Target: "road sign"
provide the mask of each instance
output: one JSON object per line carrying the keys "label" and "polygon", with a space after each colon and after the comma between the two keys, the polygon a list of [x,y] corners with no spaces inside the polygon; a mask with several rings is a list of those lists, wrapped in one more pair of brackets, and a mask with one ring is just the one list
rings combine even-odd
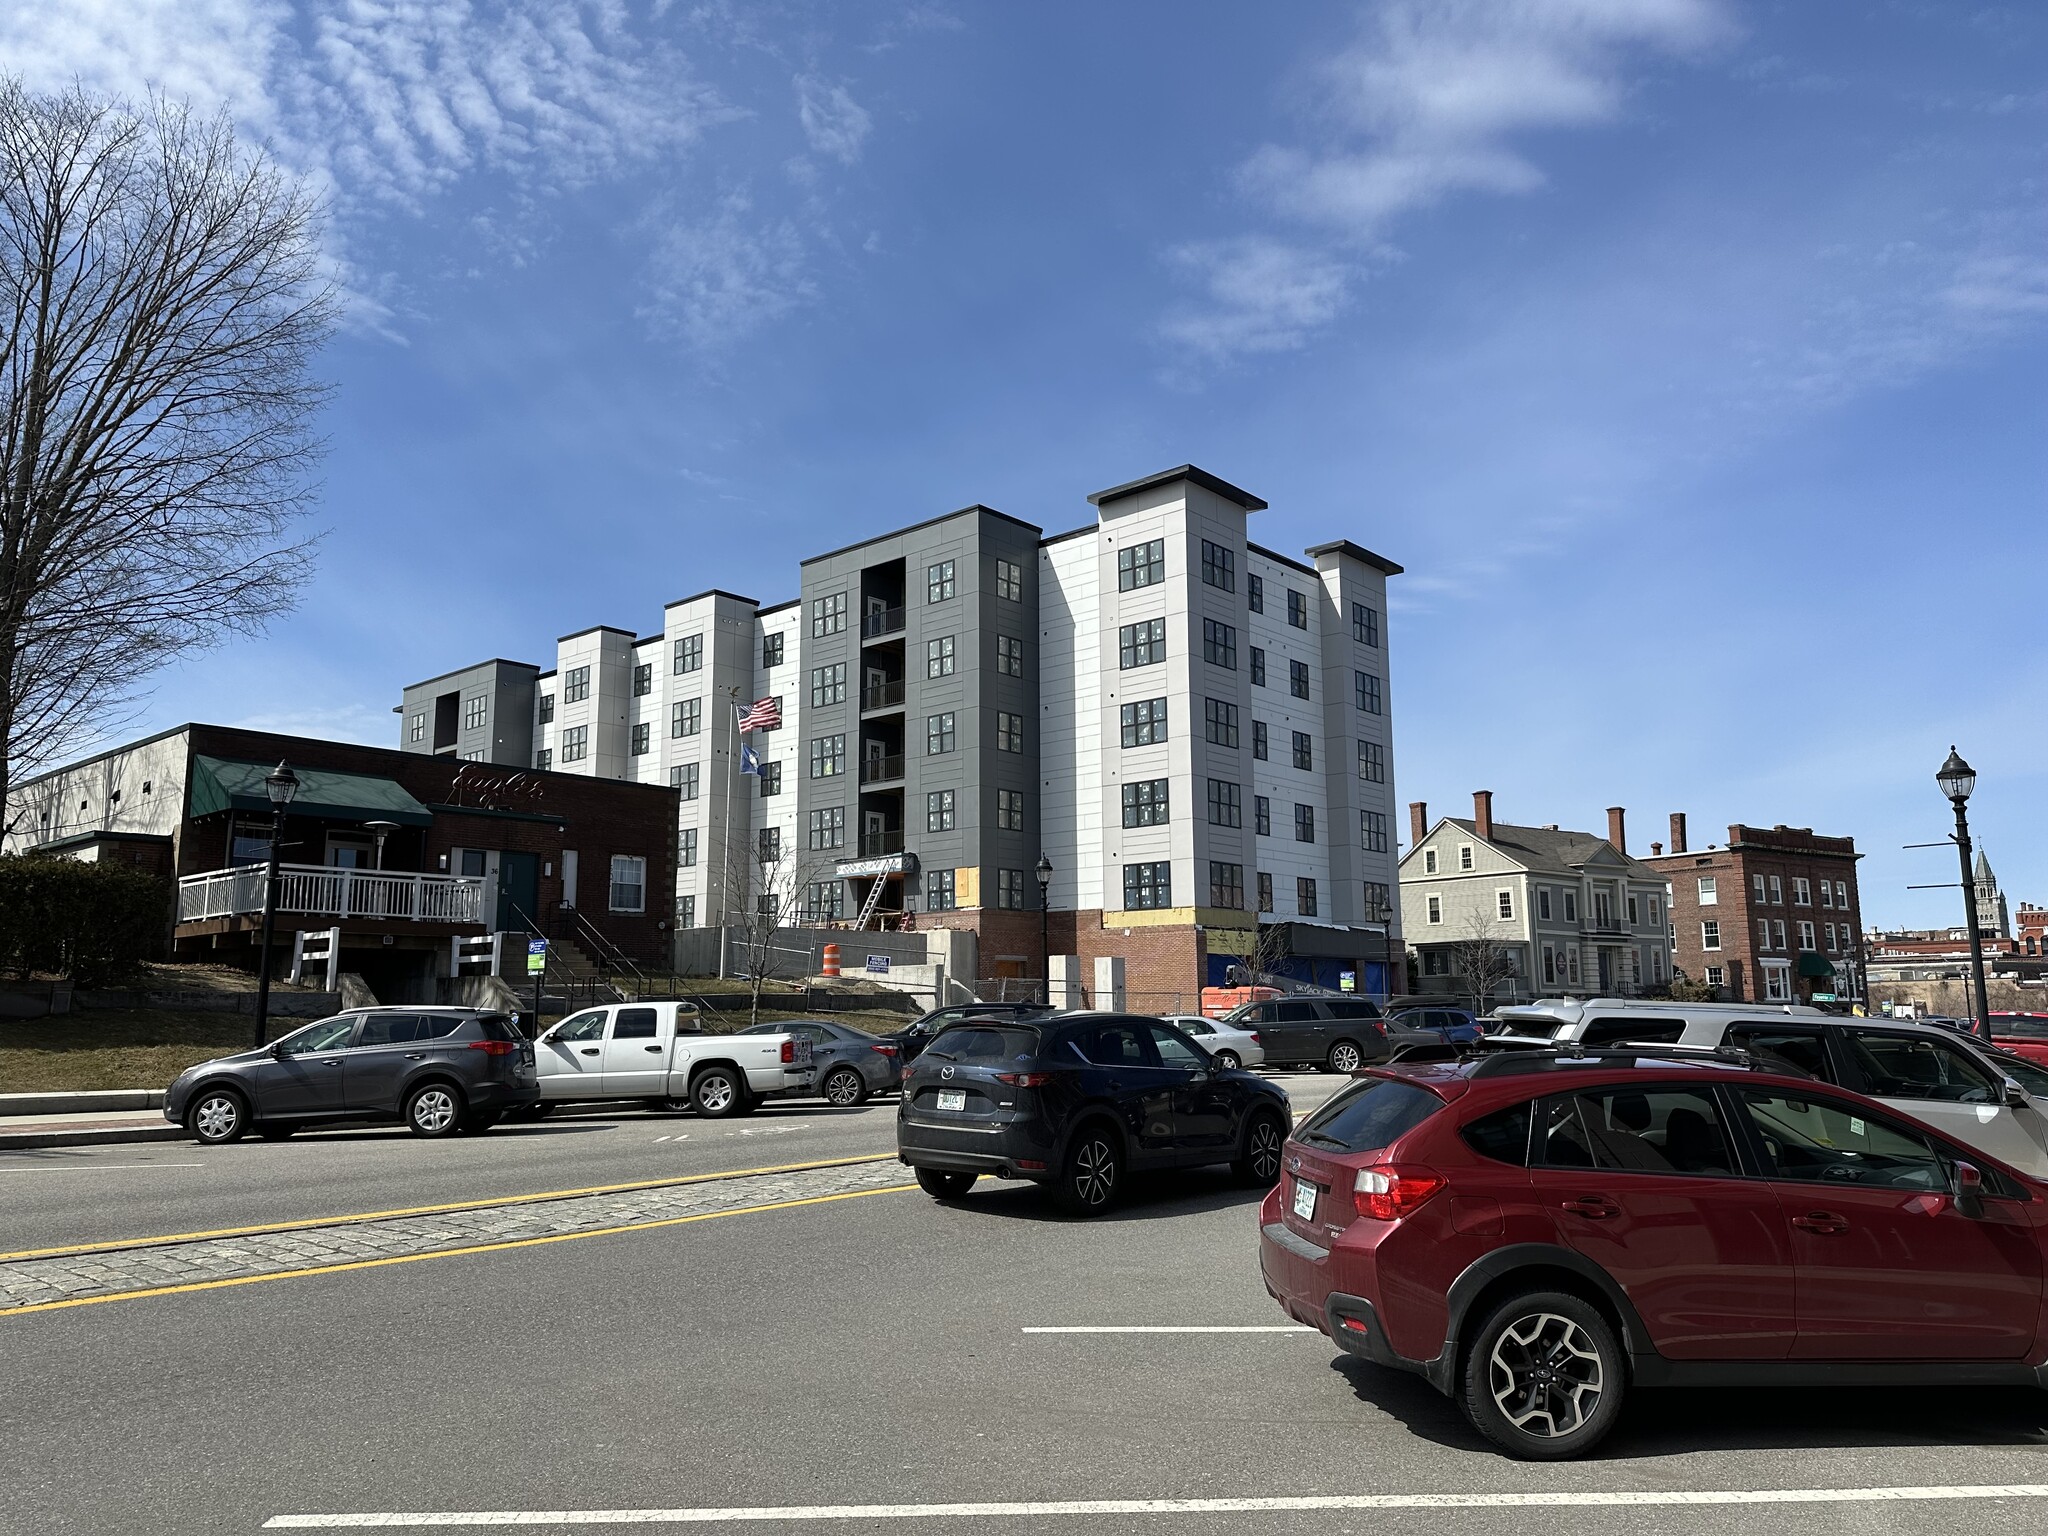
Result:
{"label": "road sign", "polygon": [[886,974],[890,971],[891,956],[871,954],[866,957],[866,970],[871,973]]}
{"label": "road sign", "polygon": [[544,974],[546,964],[547,944],[546,940],[536,939],[528,942],[527,969],[529,974]]}

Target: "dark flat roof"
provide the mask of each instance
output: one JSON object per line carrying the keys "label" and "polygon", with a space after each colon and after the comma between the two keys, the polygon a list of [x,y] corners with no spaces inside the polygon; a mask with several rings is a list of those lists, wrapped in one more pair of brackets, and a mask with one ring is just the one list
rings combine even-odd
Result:
{"label": "dark flat roof", "polygon": [[604,625],[597,625],[559,637],[557,644],[591,633],[609,632],[625,635],[630,639],[634,637],[634,631],[616,626]]}
{"label": "dark flat roof", "polygon": [[664,610],[711,597],[724,597],[730,600],[758,607],[757,599],[721,589],[713,588],[664,604]]}
{"label": "dark flat roof", "polygon": [[956,510],[804,559],[800,564],[805,565],[832,558],[872,544],[895,538],[968,515],[986,515],[1006,521],[1026,530],[1036,538],[1043,532],[1038,526],[977,502]]}
{"label": "dark flat roof", "polygon": [[755,616],[759,618],[771,614],[781,612],[799,605],[801,600],[797,598],[792,598],[779,603],[758,609]]}
{"label": "dark flat roof", "polygon": [[1327,553],[1335,553],[1356,559],[1373,567],[1388,575],[1396,575],[1404,573],[1403,567],[1348,540],[1339,540],[1312,546],[1306,552],[1312,559]]}
{"label": "dark flat roof", "polygon": [[1097,506],[1165,484],[1186,480],[1237,504],[1246,511],[1265,510],[1269,503],[1192,464],[1185,464],[1180,466],[1089,495],[1086,500]]}
{"label": "dark flat roof", "polygon": [[1299,560],[1248,540],[1247,545],[1248,550],[1295,570],[1313,577],[1320,576],[1315,568]]}
{"label": "dark flat roof", "polygon": [[1084,536],[1097,532],[1100,527],[1099,523],[1094,525],[1087,525],[1054,535],[1043,537],[1040,542],[1042,547]]}
{"label": "dark flat roof", "polygon": [[417,688],[483,667],[498,665],[512,667],[521,667],[538,672],[537,664],[507,659],[500,657],[482,661],[454,669],[420,681],[404,685],[406,691]]}

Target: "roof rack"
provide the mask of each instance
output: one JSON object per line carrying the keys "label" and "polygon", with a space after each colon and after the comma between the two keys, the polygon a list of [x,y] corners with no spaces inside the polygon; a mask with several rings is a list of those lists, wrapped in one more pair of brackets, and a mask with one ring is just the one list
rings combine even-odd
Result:
{"label": "roof rack", "polygon": [[1667,1043],[1626,1043],[1589,1047],[1572,1042],[1544,1041],[1516,1041],[1487,1037],[1477,1041],[1414,1045],[1398,1050],[1388,1064],[1476,1061],[1474,1076],[1522,1069],[1507,1064],[1546,1057],[1557,1063],[1580,1061],[1616,1062],[1692,1060],[1814,1080],[1815,1074],[1782,1056],[1763,1048],[1726,1045],[1708,1046]]}

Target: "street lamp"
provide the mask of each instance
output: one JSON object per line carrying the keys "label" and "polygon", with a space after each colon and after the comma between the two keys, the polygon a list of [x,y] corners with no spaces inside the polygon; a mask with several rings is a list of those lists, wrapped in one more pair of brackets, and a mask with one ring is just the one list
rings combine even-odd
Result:
{"label": "street lamp", "polygon": [[1049,890],[1054,868],[1049,858],[1042,851],[1035,865],[1035,874],[1040,893],[1041,929],[1042,1004],[1050,1005],[1049,950]]}
{"label": "street lamp", "polygon": [[[279,853],[282,832],[288,808],[299,786],[299,779],[286,762],[282,761],[263,781],[274,810],[267,863],[260,934],[259,972],[254,1028],[254,1045],[259,1048],[266,1044],[268,1007],[272,968],[272,942],[279,877]],[[336,956],[330,959],[330,970],[335,969]]]}
{"label": "street lamp", "polygon": [[1982,943],[1979,927],[1972,857],[1972,844],[1966,817],[1966,803],[1976,785],[1976,773],[1952,746],[1949,756],[1937,771],[1936,779],[1941,791],[1952,803],[1956,818],[1955,840],[1958,848],[1971,958],[1975,1014],[1980,1032],[1988,1039],[1988,1007]]}

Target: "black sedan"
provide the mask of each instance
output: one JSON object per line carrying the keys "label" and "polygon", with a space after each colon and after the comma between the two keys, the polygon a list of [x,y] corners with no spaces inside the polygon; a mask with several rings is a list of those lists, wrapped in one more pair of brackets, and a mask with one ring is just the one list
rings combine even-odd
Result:
{"label": "black sedan", "polygon": [[1246,1183],[1267,1187],[1278,1177],[1281,1149],[1291,1126],[1290,1102],[1283,1090],[1245,1071],[1224,1069],[1179,1030],[1154,1018],[1075,1013],[1008,1021],[958,1023],[941,1030],[906,1073],[897,1119],[899,1159],[914,1168],[921,1187],[939,1199],[959,1199],[982,1173],[1043,1183],[1070,1212],[1089,1216],[1110,1208],[1129,1170],[1228,1164]]}
{"label": "black sedan", "polygon": [[812,1041],[813,1089],[836,1107],[852,1107],[864,1103],[872,1094],[898,1086],[901,1046],[892,1038],[878,1037],[844,1024],[807,1019],[764,1021],[741,1030],[740,1034],[788,1033]]}
{"label": "black sedan", "polygon": [[993,1002],[949,1005],[930,1011],[903,1028],[883,1037],[898,1045],[903,1063],[914,1061],[941,1029],[951,1024],[974,1019],[987,1020],[1030,1019],[1048,1016],[1056,1011],[1045,1004],[1019,1002]]}

